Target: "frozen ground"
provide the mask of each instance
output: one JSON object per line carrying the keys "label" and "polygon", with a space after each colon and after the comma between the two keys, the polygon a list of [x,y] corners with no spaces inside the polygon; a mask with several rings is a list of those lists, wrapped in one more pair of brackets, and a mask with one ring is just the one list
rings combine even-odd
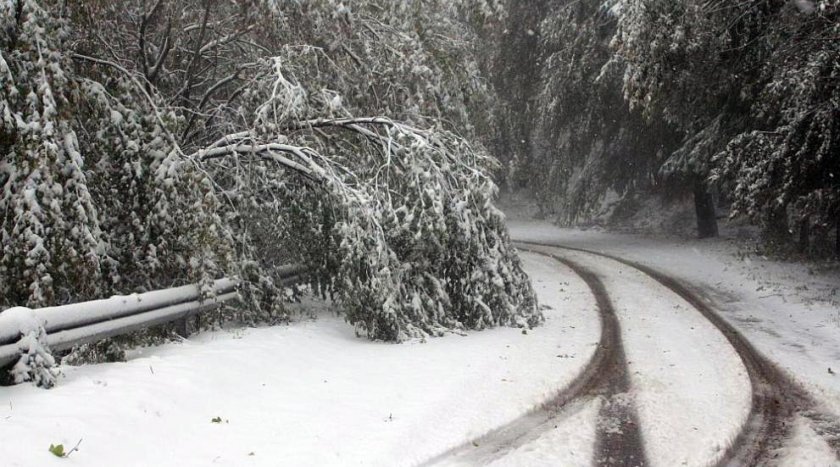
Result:
{"label": "frozen ground", "polygon": [[[572,380],[590,358],[601,333],[593,300],[581,280],[550,259],[528,255],[525,261],[543,304],[548,305],[546,325],[526,334],[514,329],[499,329],[400,345],[378,344],[355,338],[351,327],[325,310],[316,319],[282,327],[204,333],[182,343],[144,349],[127,362],[63,368],[65,376],[54,390],[44,391],[27,385],[0,388],[0,434],[3,466],[70,465],[245,465],[412,465],[518,417]],[[567,430],[551,433],[553,450],[539,456],[548,465],[569,465],[589,456],[585,442],[574,445],[563,437],[588,439],[594,431],[594,412],[583,410]],[[54,458],[46,449],[52,442],[71,447],[83,438],[80,450],[67,459]]]}

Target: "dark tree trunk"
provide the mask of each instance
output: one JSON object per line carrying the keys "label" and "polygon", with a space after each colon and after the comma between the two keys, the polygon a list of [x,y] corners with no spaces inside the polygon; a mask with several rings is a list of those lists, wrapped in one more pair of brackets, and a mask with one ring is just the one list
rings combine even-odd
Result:
{"label": "dark tree trunk", "polygon": [[5,386],[11,386],[15,384],[11,371],[15,364],[14,362],[9,364],[4,367],[0,367],[0,387]]}
{"label": "dark tree trunk", "polygon": [[793,231],[788,227],[787,206],[777,206],[770,209],[767,215],[766,224],[764,230],[764,240],[766,245],[770,248],[772,252],[778,253],[791,252],[793,240],[792,235]]}
{"label": "dark tree trunk", "polygon": [[836,234],[835,241],[835,254],[837,259],[840,260],[840,216],[838,216],[836,221],[835,236]]}
{"label": "dark tree trunk", "polygon": [[799,233],[798,250],[800,254],[807,254],[809,250],[810,242],[811,227],[809,218],[806,217],[800,220]]}
{"label": "dark tree trunk", "polygon": [[694,198],[697,221],[698,237],[701,238],[716,237],[718,234],[718,228],[715,207],[713,198],[706,188],[705,184],[701,180],[696,180],[694,186]]}

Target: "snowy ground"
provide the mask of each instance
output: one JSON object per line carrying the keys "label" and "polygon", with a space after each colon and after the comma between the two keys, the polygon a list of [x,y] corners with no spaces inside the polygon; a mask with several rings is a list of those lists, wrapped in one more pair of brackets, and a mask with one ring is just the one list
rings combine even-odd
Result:
{"label": "snowy ground", "polygon": [[585,466],[592,465],[594,447],[596,440],[596,431],[595,426],[598,422],[598,412],[603,402],[598,399],[584,401],[580,404],[574,403],[559,416],[554,429],[543,434],[535,440],[520,447],[497,460],[487,463],[493,467],[530,467]]}
{"label": "snowy ground", "polygon": [[[201,334],[187,341],[136,351],[126,363],[66,367],[58,388],[46,391],[27,386],[0,388],[0,432],[3,466],[62,465],[414,465],[516,419],[567,385],[589,361],[601,333],[594,300],[583,281],[554,260],[533,254],[522,255],[543,304],[549,306],[546,325],[524,334],[514,329],[499,329],[400,345],[373,343],[353,337],[352,328],[326,309],[317,310],[317,318],[275,328],[239,329]],[[748,407],[749,386],[738,360],[716,330],[679,298],[631,268],[589,255],[567,252],[563,254],[596,272],[604,283],[620,321],[632,388],[630,396],[638,411],[648,457],[652,465],[700,465],[715,458],[737,432]],[[734,324],[758,349],[803,384],[832,413],[840,411],[840,314],[835,277],[808,273],[807,267],[739,255],[737,246],[724,240],[704,241],[656,238],[561,229],[540,222],[511,220],[513,238],[609,252],[654,267],[702,288],[727,320]],[[592,461],[602,399],[573,401],[557,418],[555,428],[491,461],[496,466],[589,465]],[[837,466],[837,459],[804,416],[798,418],[788,448],[778,453],[782,466]],[[73,447],[82,438],[82,445],[69,459],[58,459],[46,451],[51,442]]]}
{"label": "snowy ground", "polygon": [[[62,368],[66,376],[49,392],[25,385],[0,389],[0,432],[3,466],[64,465],[383,465],[413,465],[511,420],[540,403],[574,378],[589,359],[601,334],[593,300],[578,277],[551,260],[530,255],[525,259],[543,304],[548,305],[546,325],[526,334],[514,329],[499,329],[400,345],[378,344],[355,338],[351,327],[325,310],[316,319],[282,327],[204,333],[182,343],[149,348],[124,363]],[[576,449],[560,431],[551,433],[553,450],[539,455],[546,465],[560,465],[591,456],[589,442]],[[587,439],[594,431],[594,411],[583,411],[565,436]],[[80,450],[67,459],[54,458],[46,449],[52,442],[71,447],[83,438]],[[221,423],[210,422],[220,416]]]}
{"label": "snowy ground", "polygon": [[[840,414],[840,280],[836,272],[817,273],[810,265],[772,261],[765,258],[745,255],[736,241],[729,239],[696,240],[680,238],[666,238],[558,228],[542,221],[514,219],[509,221],[512,237],[516,240],[555,244],[612,254],[650,266],[702,289],[724,318],[736,327],[758,350],[804,386],[822,405],[820,409],[836,417]],[[788,450],[779,454],[782,465],[838,466],[840,462],[821,438],[815,436],[808,420],[800,419],[794,431],[795,437]]]}

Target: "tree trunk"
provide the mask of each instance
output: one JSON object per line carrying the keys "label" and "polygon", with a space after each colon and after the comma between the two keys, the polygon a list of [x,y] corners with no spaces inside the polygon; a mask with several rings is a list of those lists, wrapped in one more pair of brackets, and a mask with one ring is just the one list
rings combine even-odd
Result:
{"label": "tree trunk", "polygon": [[764,238],[764,242],[771,252],[779,254],[791,251],[793,240],[792,235],[793,231],[788,226],[787,206],[773,206],[768,212],[763,234]]}
{"label": "tree trunk", "polygon": [[694,187],[694,198],[697,221],[698,237],[701,238],[716,237],[718,234],[718,228],[714,203],[712,196],[707,190],[705,185],[701,180],[696,180]]}
{"label": "tree trunk", "polygon": [[835,254],[837,259],[840,260],[840,216],[838,216],[836,221],[836,225],[835,234],[836,234],[835,241]]}
{"label": "tree trunk", "polygon": [[800,220],[799,227],[799,233],[798,250],[800,254],[807,254],[809,250],[811,228],[810,230],[810,222],[808,217],[804,217],[804,218]]}

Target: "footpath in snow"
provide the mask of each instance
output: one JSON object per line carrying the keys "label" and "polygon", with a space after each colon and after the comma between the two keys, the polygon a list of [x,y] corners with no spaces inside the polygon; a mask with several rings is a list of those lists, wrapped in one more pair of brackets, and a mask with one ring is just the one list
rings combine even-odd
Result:
{"label": "footpath in snow", "polygon": [[[599,339],[600,327],[593,298],[581,280],[560,264],[539,256],[526,254],[524,262],[546,311],[546,324],[523,335],[522,330],[505,328],[395,345],[370,342],[354,337],[352,327],[325,309],[315,318],[288,326],[204,333],[184,342],[136,351],[129,362],[62,368],[64,375],[56,388],[46,391],[26,385],[0,388],[0,432],[3,466],[95,465],[263,466],[346,465],[414,465],[519,417],[569,383],[589,360]],[[595,411],[590,408],[578,413],[574,426],[568,425],[504,460],[510,465],[524,465],[531,456],[547,465],[578,465],[590,462]],[[72,447],[82,438],[80,450],[67,459],[55,458],[46,450],[51,443]]]}

